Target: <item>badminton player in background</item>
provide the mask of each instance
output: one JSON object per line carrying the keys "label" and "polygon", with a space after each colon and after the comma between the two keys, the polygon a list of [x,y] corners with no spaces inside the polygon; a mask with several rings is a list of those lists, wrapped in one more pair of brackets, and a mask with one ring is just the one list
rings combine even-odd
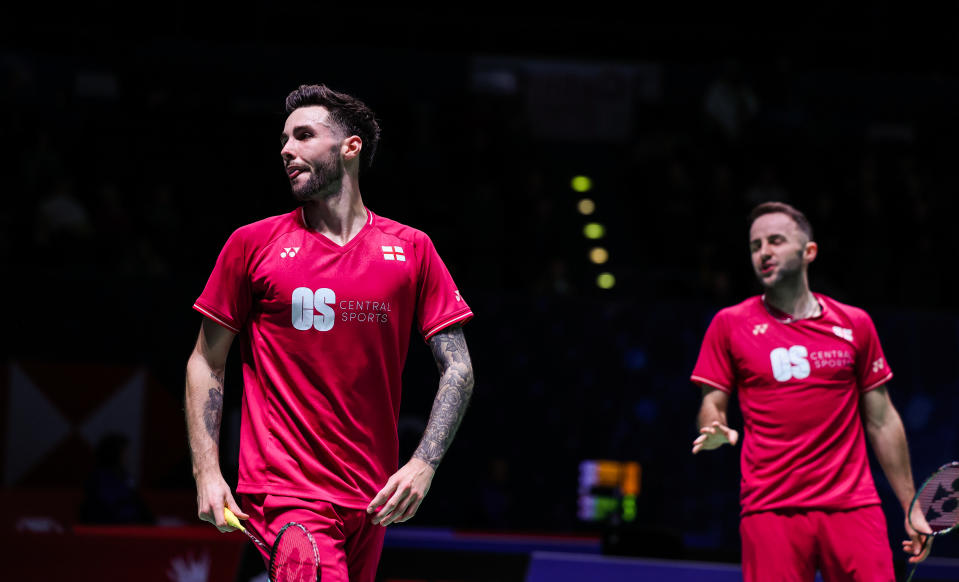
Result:
{"label": "badminton player in background", "polygon": [[[411,519],[418,509],[466,411],[473,389],[473,371],[462,327],[473,315],[427,234],[375,214],[364,205],[359,186],[360,168],[371,164],[381,131],[373,113],[361,100],[321,85],[304,85],[288,94],[280,154],[298,205],[293,211],[240,227],[228,238],[194,307],[203,317],[197,343],[187,363],[186,413],[200,518],[228,532],[223,509],[228,506],[259,538],[272,545],[280,527],[291,520],[304,524],[316,538],[324,582],[374,581],[387,525]],[[401,376],[414,324],[430,346],[440,371],[439,386],[425,432],[411,459],[398,468]],[[243,383],[237,500],[220,471],[218,447],[227,356],[235,336],[240,337]]]}
{"label": "badminton player in background", "polygon": [[[733,391],[737,390],[744,423],[741,459],[741,510],[742,565],[745,581],[794,580],[812,582],[818,568],[825,580],[894,581],[895,577],[885,518],[870,470],[865,441],[869,442],[904,511],[908,511],[915,491],[904,427],[885,386],[893,374],[883,354],[872,319],[865,311],[810,291],[807,270],[819,251],[809,221],[800,211],[784,203],[766,202],[751,211],[749,237],[752,266],[764,292],[716,313],[708,327],[690,380],[701,387],[703,396],[697,419],[700,433],[693,443],[693,454],[738,442],[739,433],[727,424],[727,407]],[[929,549],[919,553],[923,537],[905,521],[909,540],[902,543],[911,563],[923,561]],[[926,525],[921,513],[913,516],[913,523]]]}

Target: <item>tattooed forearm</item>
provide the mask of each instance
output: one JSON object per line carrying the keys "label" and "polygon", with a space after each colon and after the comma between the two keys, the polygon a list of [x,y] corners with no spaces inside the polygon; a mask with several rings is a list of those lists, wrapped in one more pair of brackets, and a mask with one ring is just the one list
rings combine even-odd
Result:
{"label": "tattooed forearm", "polygon": [[213,439],[213,441],[218,443],[219,439],[223,405],[223,393],[222,388],[210,388],[208,394],[208,398],[204,406],[203,414],[205,427],[209,436]]}
{"label": "tattooed forearm", "polygon": [[434,401],[429,421],[421,441],[413,456],[426,462],[436,468],[448,449],[467,409],[472,393],[474,380],[471,362],[462,328],[456,327],[444,331],[431,338],[430,344],[441,375],[438,392]]}
{"label": "tattooed forearm", "polygon": [[214,380],[222,388],[224,384],[224,377],[221,375],[216,374],[216,372],[212,371],[210,373],[210,378]]}

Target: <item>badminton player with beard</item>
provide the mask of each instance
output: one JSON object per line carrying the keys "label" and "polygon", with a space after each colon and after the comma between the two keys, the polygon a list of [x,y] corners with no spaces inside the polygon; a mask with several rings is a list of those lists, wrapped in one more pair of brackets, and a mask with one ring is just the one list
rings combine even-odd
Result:
{"label": "badminton player with beard", "polygon": [[[813,581],[818,569],[825,580],[894,581],[895,577],[885,518],[870,470],[866,447],[867,439],[904,511],[908,511],[915,491],[904,427],[886,388],[892,375],[870,317],[865,311],[809,290],[808,268],[819,252],[808,219],[792,205],[769,201],[754,208],[750,216],[749,242],[752,266],[764,292],[718,312],[709,325],[690,379],[703,390],[698,418],[699,434],[693,443],[693,454],[738,442],[740,433],[727,424],[728,402],[736,390],[745,425],[741,455],[741,528],[743,577],[745,581]],[[922,537],[906,520],[903,547],[912,563],[923,561],[929,550],[920,552]],[[926,524],[921,514],[913,516],[913,523]]]}
{"label": "badminton player with beard", "polygon": [[[287,96],[281,154],[298,208],[240,227],[228,238],[194,307],[203,317],[197,343],[187,362],[186,413],[200,518],[228,532],[223,509],[228,506],[258,538],[271,545],[282,525],[293,520],[306,526],[316,538],[324,581],[374,581],[387,524],[408,521],[417,511],[467,409],[473,387],[472,366],[462,327],[473,315],[427,234],[378,215],[365,206],[359,187],[360,168],[370,166],[381,131],[372,111],[356,98],[321,85],[302,85]],[[439,386],[425,431],[411,459],[399,467],[398,421],[402,371],[413,326],[430,346],[440,372]],[[239,337],[243,382],[237,500],[220,472],[218,447],[227,355],[235,337]]]}

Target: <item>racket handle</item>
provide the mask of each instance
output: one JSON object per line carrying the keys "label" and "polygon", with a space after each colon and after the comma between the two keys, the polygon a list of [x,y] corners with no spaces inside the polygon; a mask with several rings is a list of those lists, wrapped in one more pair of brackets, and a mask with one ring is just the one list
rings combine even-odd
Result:
{"label": "racket handle", "polygon": [[242,531],[246,531],[244,526],[240,522],[236,516],[228,507],[224,507],[224,517],[228,525]]}
{"label": "racket handle", "polygon": [[914,575],[918,566],[918,562],[914,564],[911,572],[906,580],[906,582],[911,582]]}
{"label": "racket handle", "polygon": [[244,527],[234,513],[226,506],[224,509],[224,516],[227,524],[243,532],[253,542],[262,548],[268,553],[270,552],[270,547],[266,545]]}

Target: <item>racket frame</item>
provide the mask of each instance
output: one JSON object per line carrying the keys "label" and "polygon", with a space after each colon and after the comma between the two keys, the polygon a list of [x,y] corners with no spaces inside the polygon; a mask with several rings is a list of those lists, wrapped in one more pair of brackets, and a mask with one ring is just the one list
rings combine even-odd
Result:
{"label": "racket frame", "polygon": [[[927,544],[931,543],[934,537],[948,533],[955,529],[959,523],[955,524],[951,527],[941,530],[928,533],[920,532],[912,522],[912,512],[919,500],[920,495],[925,488],[941,473],[945,470],[951,468],[955,468],[959,469],[959,462],[954,461],[942,465],[925,480],[911,501],[907,515],[907,521],[912,528],[922,535],[926,536],[920,551],[920,555],[925,552]],[[911,582],[920,562],[916,562],[905,582]]]}
{"label": "racket frame", "polygon": [[287,530],[291,528],[299,528],[305,535],[310,544],[316,569],[316,582],[320,582],[321,575],[320,568],[320,560],[317,546],[313,537],[309,530],[302,524],[295,522],[287,522],[281,529],[277,535],[270,552],[270,557],[268,571],[268,575],[270,582],[277,582],[275,578],[277,569],[282,565],[276,563],[277,554],[282,539]]}
{"label": "racket frame", "polygon": [[952,531],[959,525],[959,523],[954,524],[949,528],[929,533],[919,531],[912,522],[912,512],[919,500],[921,492],[941,473],[947,469],[953,468],[959,469],[959,462],[954,461],[941,466],[926,479],[914,496],[910,504],[907,519],[911,527],[923,535],[930,536],[936,536],[943,535]]}

